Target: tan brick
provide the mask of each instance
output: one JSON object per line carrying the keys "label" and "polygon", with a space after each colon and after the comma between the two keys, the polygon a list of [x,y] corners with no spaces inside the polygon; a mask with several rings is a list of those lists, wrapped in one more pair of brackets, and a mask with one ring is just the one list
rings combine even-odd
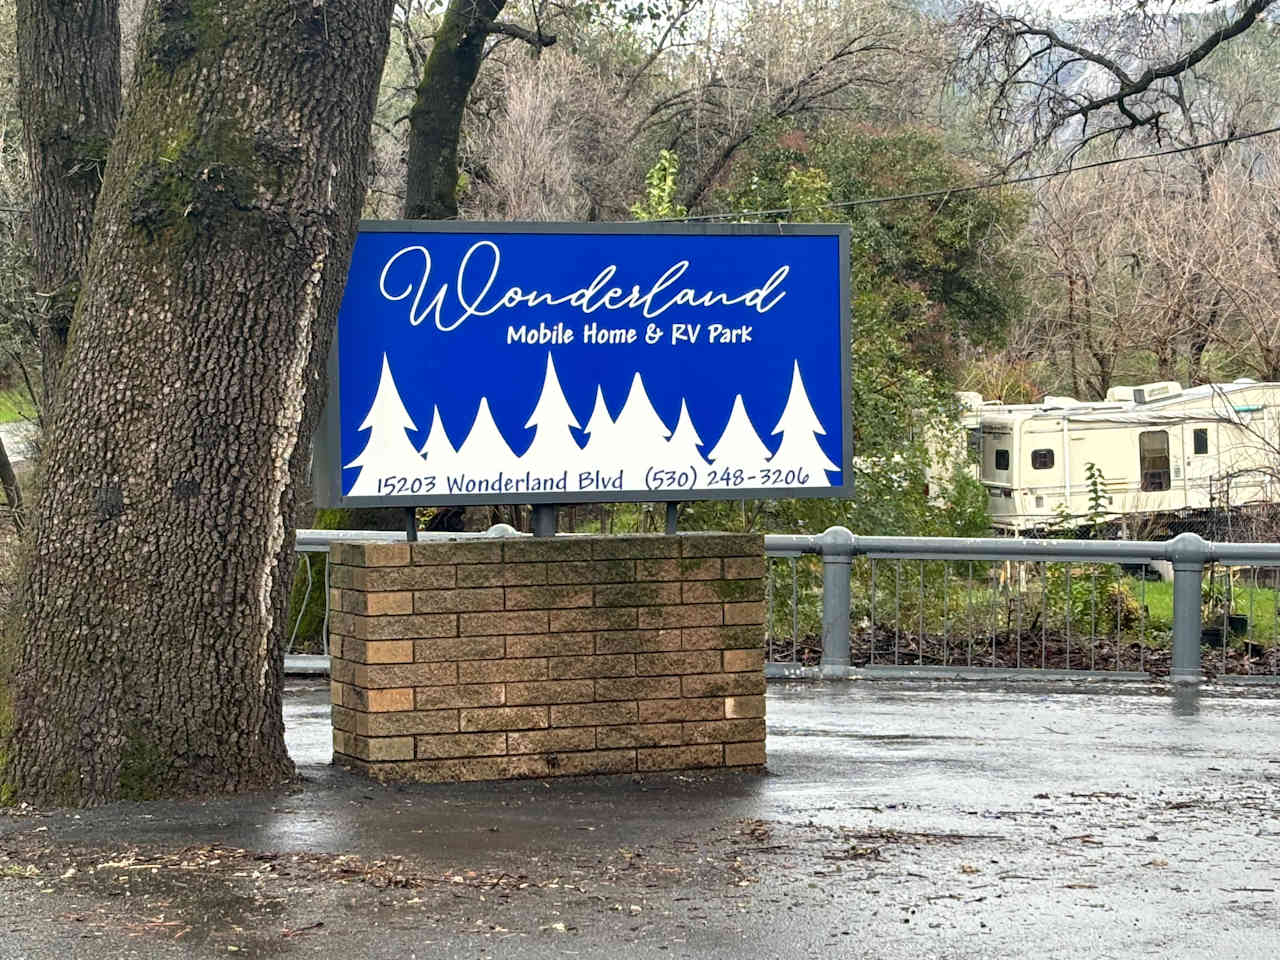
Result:
{"label": "tan brick", "polygon": [[651,582],[602,585],[594,588],[595,597],[594,602],[597,607],[630,607],[653,606],[665,604],[677,604],[681,602],[681,585],[677,583]]}
{"label": "tan brick", "polygon": [[425,639],[413,641],[413,654],[416,661],[435,661],[493,659],[505,657],[506,640],[502,637],[456,637],[440,639]]}
{"label": "tan brick", "polygon": [[678,538],[661,535],[633,535],[628,536],[593,537],[590,541],[592,557],[597,560],[615,559],[679,558],[680,554],[680,543]]}
{"label": "tan brick", "polygon": [[345,609],[344,604],[343,590],[335,586],[330,588],[329,593],[329,599],[330,609],[341,611]]}
{"label": "tan brick", "polygon": [[683,725],[679,723],[666,723],[664,724],[644,724],[609,726],[598,728],[597,733],[597,745],[602,748],[649,747],[662,746],[676,746],[684,744]]}
{"label": "tan brick", "polygon": [[352,638],[342,637],[343,658],[359,663],[407,663],[414,661],[414,642],[410,640],[395,640],[369,641]]}
{"label": "tan brick", "polygon": [[506,587],[505,592],[505,605],[507,610],[551,609],[587,607],[592,606],[592,588],[566,585],[550,586]]}
{"label": "tan brick", "polygon": [[764,650],[756,649],[754,650],[726,650],[723,655],[723,671],[730,672],[762,671],[764,667]]}
{"label": "tan brick", "polygon": [[635,661],[633,655],[622,655],[553,657],[548,660],[549,676],[554,679],[567,679],[599,677],[635,676]]}
{"label": "tan brick", "polygon": [[374,616],[410,614],[414,612],[413,593],[406,591],[380,592],[344,591],[346,602],[343,609],[350,612],[363,615]]}
{"label": "tan brick", "polygon": [[457,617],[453,614],[421,614],[417,615],[365,617],[351,614],[331,614],[331,622],[335,622],[339,633],[365,640],[431,638],[457,635]]}
{"label": "tan brick", "polygon": [[518,563],[536,561],[577,561],[590,560],[592,556],[590,539],[575,537],[557,537],[555,538],[530,538],[510,539],[503,541],[503,561],[509,563]]}
{"label": "tan brick", "polygon": [[637,722],[637,705],[633,702],[620,702],[610,703],[596,703],[550,706],[550,724],[554,727],[596,726]]}
{"label": "tan brick", "polygon": [[360,691],[356,699],[363,699],[365,704],[364,709],[371,713],[376,712],[406,711],[414,709],[414,693],[413,688],[391,688]]}
{"label": "tan brick", "polygon": [[724,623],[730,625],[739,624],[764,625],[765,610],[763,601],[752,601],[748,602],[724,603]]}
{"label": "tan brick", "polygon": [[630,773],[636,770],[636,752],[632,750],[612,750],[606,751],[577,752],[551,755],[546,758],[549,776],[565,776],[595,774],[600,775],[609,774]]}
{"label": "tan brick", "polygon": [[764,740],[765,736],[765,720],[760,719],[740,719],[684,723],[684,741],[689,744],[734,742]]}
{"label": "tan brick", "polygon": [[547,565],[547,584],[597,584],[630,582],[636,579],[636,563],[630,560],[594,560],[557,563]]}
{"label": "tan brick", "polygon": [[365,769],[369,775],[381,780],[431,782],[438,783],[546,777],[548,773],[546,758],[539,756],[493,757],[416,761],[411,763],[371,765]]}
{"label": "tan brick", "polygon": [[723,765],[723,746],[717,745],[709,745],[674,747],[642,748],[637,750],[637,766],[640,771],[649,771],[714,767]]}
{"label": "tan brick", "polygon": [[423,663],[371,665],[358,665],[355,670],[354,682],[358,687],[373,688],[429,686],[457,683],[457,668],[453,662],[425,662]]}
{"label": "tan brick", "polygon": [[722,567],[720,558],[697,558],[693,559],[674,559],[637,561],[637,578],[643,580],[682,581],[720,579],[722,575]]}
{"label": "tan brick", "polygon": [[730,719],[765,717],[765,698],[760,696],[725,697],[724,716]]}
{"label": "tan brick", "polygon": [[406,542],[394,542],[392,543],[370,543],[364,544],[364,567],[382,567],[405,566],[410,564],[410,544]]}
{"label": "tan brick", "polygon": [[[331,541],[328,545],[328,555],[329,563],[334,566],[363,566],[363,553],[350,550],[347,541]],[[333,582],[331,575],[331,583]]]}
{"label": "tan brick", "polygon": [[507,563],[502,565],[502,583],[507,586],[543,585],[547,583],[548,572],[546,563]]}
{"label": "tan brick", "polygon": [[716,720],[724,718],[724,700],[720,698],[693,699],[692,698],[639,701],[639,719],[641,723],[706,720]]}
{"label": "tan brick", "polygon": [[766,764],[766,746],[764,741],[756,742],[730,743],[724,744],[725,766],[762,766]]}
{"label": "tan brick", "polygon": [[680,677],[626,677],[617,679],[598,679],[595,683],[595,698],[600,701],[621,700],[647,700],[677,697],[681,695]]}
{"label": "tan brick", "polygon": [[599,632],[595,636],[595,653],[600,654],[609,654],[674,650],[680,649],[681,640],[679,629],[669,629],[665,630],[651,629],[652,630],[616,631]]}
{"label": "tan brick", "polygon": [[624,630],[637,628],[637,611],[629,608],[613,608],[611,609],[588,609],[554,610],[550,612],[549,628],[552,633],[603,630]]}
{"label": "tan brick", "polygon": [[734,649],[763,647],[763,626],[753,625],[752,626],[704,627],[695,627],[682,629],[682,645],[685,650],[700,649]]}
{"label": "tan brick", "polygon": [[331,706],[331,723],[334,729],[356,732],[356,713],[348,708],[337,705]]}
{"label": "tan brick", "polygon": [[473,539],[442,541],[435,539],[412,544],[412,562],[416,565],[468,564],[483,563],[498,563],[501,558],[501,544],[496,541],[478,541]]}
{"label": "tan brick", "polygon": [[723,674],[687,675],[681,678],[684,697],[722,697],[748,695],[762,695],[765,691],[765,679],[762,673],[747,673]]}
{"label": "tan brick", "polygon": [[[338,561],[331,554],[329,568],[329,582],[332,589],[350,589],[354,587],[354,579],[357,568],[345,565],[339,565]],[[332,609],[339,609],[335,604]]]}
{"label": "tan brick", "polygon": [[463,709],[460,713],[460,729],[465,732],[474,731],[499,731],[533,729],[545,729],[549,726],[547,706],[522,706],[469,709]]}
{"label": "tan brick", "polygon": [[499,611],[503,609],[504,601],[503,591],[498,587],[490,588],[416,591],[412,594],[413,602],[413,613],[445,613],[491,611]]}
{"label": "tan brick", "polygon": [[502,565],[497,563],[474,565],[461,565],[457,567],[456,584],[457,588],[468,588],[502,586],[503,582],[503,574]]}
{"label": "tan brick", "polygon": [[416,759],[437,759],[502,755],[506,753],[506,733],[472,733],[416,737]]}
{"label": "tan brick", "polygon": [[547,680],[547,660],[543,658],[531,658],[527,659],[510,659],[465,661],[458,664],[458,682],[466,684],[538,680]]}
{"label": "tan brick", "polygon": [[698,651],[638,654],[636,658],[636,673],[640,676],[657,676],[687,674],[699,674],[717,672],[721,670],[721,655],[718,650]]}
{"label": "tan brick", "polygon": [[335,728],[332,732],[332,736],[333,750],[335,754],[352,755],[355,749],[355,735],[348,731]]}
{"label": "tan brick", "polygon": [[544,611],[505,611],[494,613],[464,613],[459,615],[460,634],[464,636],[479,635],[511,635],[548,632],[548,613]]}
{"label": "tan brick", "polygon": [[352,755],[368,761],[391,761],[412,760],[414,756],[414,741],[412,737],[369,737],[355,736],[353,745],[354,751]]}
{"label": "tan brick", "polygon": [[584,655],[591,654],[594,648],[594,635],[590,633],[566,634],[553,633],[525,636],[512,636],[505,638],[506,646],[506,656],[513,658]]}
{"label": "tan brick", "polygon": [[435,567],[398,567],[363,569],[355,569],[352,574],[350,586],[355,589],[369,591],[390,591],[446,589],[455,587],[455,568],[451,566]]}
{"label": "tan brick", "polygon": [[499,683],[491,684],[467,684],[461,685],[417,688],[415,695],[415,706],[417,710],[435,710],[471,707],[502,706],[505,702],[505,688]]}
{"label": "tan brick", "polygon": [[355,713],[356,723],[355,732],[361,735],[379,737],[424,734],[453,733],[458,730],[458,710],[441,710],[437,711],[409,711],[375,714]]}
{"label": "tan brick", "polygon": [[726,579],[759,579],[764,577],[766,569],[766,562],[764,557],[736,557],[723,560],[723,574]]}
{"label": "tan brick", "polygon": [[355,683],[356,667],[359,666],[355,662],[331,656],[329,677],[331,681],[343,684],[351,684]]}
{"label": "tan brick", "polygon": [[638,625],[642,628],[667,628],[718,625],[722,623],[722,604],[707,604],[705,605],[689,605],[650,607],[641,608],[638,613]]}
{"label": "tan brick", "polygon": [[340,659],[344,658],[343,649],[343,637],[331,633],[329,637],[329,648],[331,657],[335,657]]}
{"label": "tan brick", "polygon": [[590,726],[570,729],[552,729],[541,731],[510,732],[506,734],[508,752],[512,754],[539,753],[585,750],[593,750],[596,745],[595,729]]}
{"label": "tan brick", "polygon": [[594,681],[588,679],[581,680],[558,680],[534,682],[510,682],[506,684],[506,704],[511,705],[560,704],[592,701],[595,697]]}
{"label": "tan brick", "polygon": [[681,544],[682,557],[764,557],[764,535],[704,534],[684,534],[678,538]]}
{"label": "tan brick", "polygon": [[682,583],[682,596],[683,603],[737,603],[760,600],[764,598],[764,580],[713,580]]}

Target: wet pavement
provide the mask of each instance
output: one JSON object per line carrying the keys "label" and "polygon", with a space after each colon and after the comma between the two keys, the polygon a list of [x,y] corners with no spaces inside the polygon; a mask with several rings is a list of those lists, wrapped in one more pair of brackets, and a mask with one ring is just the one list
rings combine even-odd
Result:
{"label": "wet pavement", "polygon": [[273,794],[0,816],[0,957],[226,956],[477,957],[868,957],[901,958],[1072,957],[1276,957],[1280,942],[1280,702],[1265,691],[1210,690],[1192,703],[1147,686],[919,683],[777,684],[769,686],[769,773],[607,777],[496,784],[377,786],[330,765],[327,688],[300,681],[286,695],[287,736],[303,782]]}

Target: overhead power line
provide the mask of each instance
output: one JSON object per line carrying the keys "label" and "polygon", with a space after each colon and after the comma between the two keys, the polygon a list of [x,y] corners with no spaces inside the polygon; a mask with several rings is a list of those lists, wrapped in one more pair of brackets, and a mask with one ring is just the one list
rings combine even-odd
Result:
{"label": "overhead power line", "polygon": [[1113,165],[1182,154],[1280,133],[1280,125],[1266,129],[1249,132],[1212,141],[1143,154],[1113,158],[1036,174],[1031,174],[994,181],[955,186],[905,194],[862,198],[801,206],[696,215],[677,218],[665,218],[650,222],[666,223],[700,222],[748,217],[775,216],[813,210],[834,209],[940,197],[1022,184],[1055,178]]}

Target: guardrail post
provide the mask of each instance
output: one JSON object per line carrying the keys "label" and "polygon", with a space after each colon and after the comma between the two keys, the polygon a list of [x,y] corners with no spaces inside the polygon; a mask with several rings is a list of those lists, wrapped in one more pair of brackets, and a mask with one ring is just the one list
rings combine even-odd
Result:
{"label": "guardrail post", "polygon": [[850,608],[851,596],[850,575],[855,543],[854,535],[844,527],[830,527],[819,538],[823,563],[823,605],[822,652],[820,671],[823,679],[843,679],[848,677],[850,666]]}
{"label": "guardrail post", "polygon": [[1171,672],[1171,681],[1176,684],[1195,685],[1201,681],[1202,579],[1208,551],[1206,542],[1196,534],[1181,533],[1171,541],[1169,555],[1174,570],[1173,603],[1173,648]]}

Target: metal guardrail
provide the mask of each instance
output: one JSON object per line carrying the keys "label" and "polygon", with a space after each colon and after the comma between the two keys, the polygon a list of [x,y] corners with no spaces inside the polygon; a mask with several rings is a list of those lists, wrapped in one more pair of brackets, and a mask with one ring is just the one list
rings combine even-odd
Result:
{"label": "metal guardrail", "polygon": [[[875,560],[921,561],[920,586],[923,601],[925,561],[943,561],[944,573],[958,561],[972,563],[1011,562],[1019,564],[1064,564],[1067,598],[1071,597],[1072,564],[1128,564],[1144,566],[1161,560],[1171,564],[1173,573],[1171,678],[1175,683],[1193,684],[1201,682],[1202,592],[1206,567],[1280,567],[1280,544],[1244,543],[1213,543],[1187,532],[1167,541],[1104,541],[856,536],[843,527],[834,527],[817,536],[765,536],[767,557],[793,560],[804,555],[818,555],[822,564],[821,661],[812,667],[774,661],[769,669],[770,675],[842,678],[858,673],[851,661],[851,591],[853,563],[860,557],[871,561],[871,628],[875,633]],[[797,630],[798,589],[792,576],[792,630]],[[1071,619],[1069,599],[1067,618],[1067,648],[1070,661]],[[1225,621],[1222,636],[1224,662],[1230,629]],[[917,640],[924,640],[922,602]],[[895,585],[900,588],[901,564],[897,565]],[[972,670],[971,656],[961,668]],[[1224,607],[1224,621],[1229,615],[1229,607]],[[995,628],[990,633],[994,650]]]}
{"label": "metal guardrail", "polygon": [[[792,658],[783,661],[771,656],[765,666],[769,676],[844,678],[887,668],[904,675],[938,676],[938,666],[925,667],[923,649],[929,633],[924,614],[925,563],[943,566],[943,626],[941,666],[952,675],[993,677],[1023,672],[1022,645],[1024,604],[1018,596],[1017,657],[1012,669],[997,668],[995,661],[996,625],[990,628],[992,663],[985,667],[974,661],[974,634],[957,639],[966,651],[963,663],[949,661],[946,579],[955,563],[969,563],[969,582],[973,584],[973,564],[1016,563],[1018,584],[1022,585],[1028,565],[1062,564],[1068,601],[1066,622],[1067,668],[1072,666],[1071,608],[1073,564],[1122,564],[1143,566],[1164,560],[1173,570],[1171,680],[1190,685],[1201,682],[1202,592],[1206,568],[1222,567],[1229,584],[1231,567],[1254,567],[1254,591],[1249,594],[1251,606],[1258,591],[1257,567],[1276,567],[1272,628],[1280,627],[1280,544],[1210,542],[1188,532],[1167,541],[1108,541],[989,538],[857,537],[844,527],[833,527],[818,536],[765,535],[765,555],[772,560],[789,560],[792,566],[791,597]],[[813,555],[821,561],[821,655],[817,664],[798,663],[800,591],[796,560]],[[330,542],[348,540],[396,542],[406,540],[405,532],[301,529],[296,532],[295,550],[306,557],[307,582],[300,609],[306,609],[316,582],[310,557],[328,552]],[[897,606],[892,664],[876,664],[877,560],[896,564],[894,583]],[[851,612],[854,563],[862,558],[870,561],[870,664],[853,665]],[[913,640],[917,645],[915,665],[897,655],[904,635],[901,605],[902,561],[918,561],[921,604]],[[324,598],[321,654],[294,654],[301,617],[295,622],[286,650],[287,672],[328,672],[329,579],[327,562],[322,579]],[[418,533],[421,540],[462,540],[481,537],[526,536],[502,523],[483,532]],[[1096,666],[1097,592],[1095,571],[1092,628],[1077,636],[1082,663],[1087,637],[1090,671]],[[1041,661],[1036,677],[1079,676],[1080,669],[1052,669],[1045,662],[1042,632]],[[1147,676],[1140,659],[1137,672],[1121,670],[1118,653],[1108,676]],[[1221,635],[1224,668],[1230,631],[1229,605],[1225,607]],[[1273,636],[1271,658],[1280,672],[1280,636]],[[775,592],[769,576],[769,621],[773,623]],[[1145,579],[1141,608],[1141,637],[1146,635]],[[1041,630],[1047,631],[1047,591],[1041,586],[1045,607]],[[1120,632],[1118,613],[1114,628]]]}

